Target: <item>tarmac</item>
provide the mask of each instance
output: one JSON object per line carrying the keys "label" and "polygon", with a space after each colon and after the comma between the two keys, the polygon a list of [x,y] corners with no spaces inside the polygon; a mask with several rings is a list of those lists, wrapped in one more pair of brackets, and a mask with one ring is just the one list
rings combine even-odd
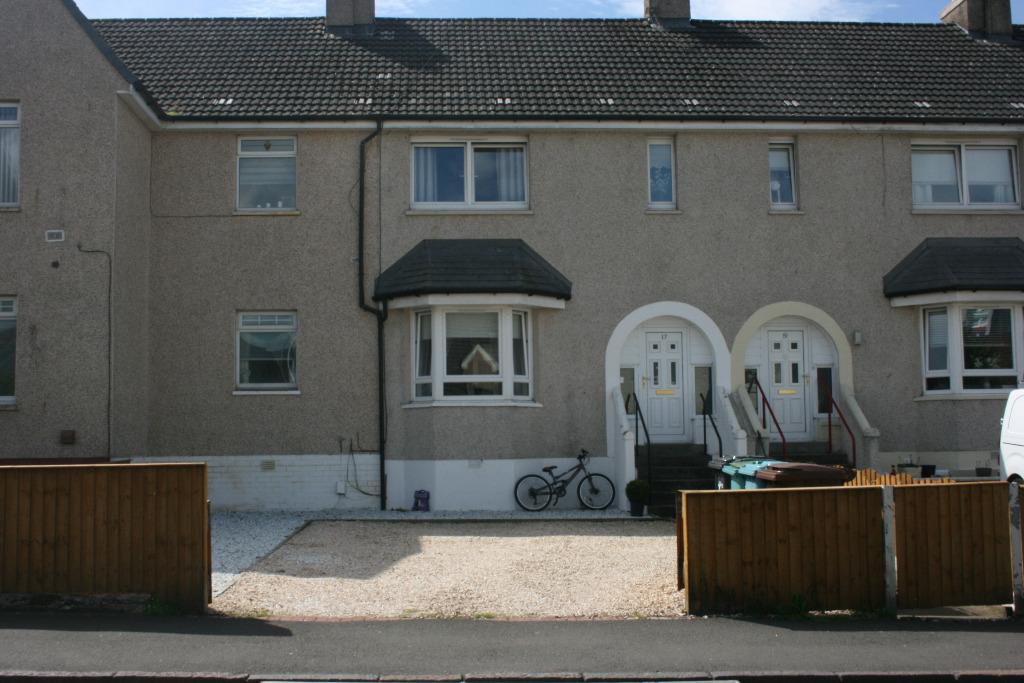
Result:
{"label": "tarmac", "polygon": [[227,680],[466,681],[655,681],[712,679],[746,681],[872,681],[895,680],[948,681],[1024,681],[1024,622],[1004,620],[867,620],[847,618],[779,619],[714,618],[667,620],[587,621],[400,620],[396,621],[287,621],[209,617],[164,617],[105,613],[1,612],[0,617],[0,682],[64,680]]}

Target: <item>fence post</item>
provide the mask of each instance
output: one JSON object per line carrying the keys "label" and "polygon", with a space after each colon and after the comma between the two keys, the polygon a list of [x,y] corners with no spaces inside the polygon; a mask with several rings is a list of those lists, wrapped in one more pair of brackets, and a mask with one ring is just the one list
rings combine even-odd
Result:
{"label": "fence post", "polygon": [[1016,481],[1009,485],[1010,538],[1012,565],[1013,591],[1013,615],[1018,618],[1024,616],[1024,553],[1022,549],[1021,507],[1020,492],[1020,486]]}
{"label": "fence post", "polygon": [[895,511],[894,490],[892,486],[883,486],[882,491],[884,543],[885,547],[885,579],[886,611],[895,616],[898,607],[897,598],[897,576]]}

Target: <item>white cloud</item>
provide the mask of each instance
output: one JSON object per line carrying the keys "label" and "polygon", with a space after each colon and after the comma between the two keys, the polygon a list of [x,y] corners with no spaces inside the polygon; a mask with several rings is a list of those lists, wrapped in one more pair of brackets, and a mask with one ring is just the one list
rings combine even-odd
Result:
{"label": "white cloud", "polygon": [[296,16],[309,17],[323,14],[325,5],[323,0],[234,0],[227,4],[228,13],[234,16],[246,16],[279,17]]}
{"label": "white cloud", "polygon": [[[824,21],[863,21],[878,17],[880,11],[892,7],[892,3],[872,0],[772,0],[768,3],[764,0],[692,0],[692,13],[695,18],[714,19],[789,20]],[[643,17],[644,0],[587,0],[589,4],[601,6],[608,15]]]}
{"label": "white cloud", "polygon": [[386,17],[397,17],[426,16],[423,11],[426,5],[425,0],[377,0],[376,5],[376,15]]}

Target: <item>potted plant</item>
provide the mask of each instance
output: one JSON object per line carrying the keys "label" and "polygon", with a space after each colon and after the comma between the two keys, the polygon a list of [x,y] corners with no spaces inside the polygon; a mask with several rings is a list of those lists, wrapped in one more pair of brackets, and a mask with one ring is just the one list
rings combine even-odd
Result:
{"label": "potted plant", "polygon": [[647,480],[638,480],[629,481],[625,489],[626,496],[630,503],[630,514],[635,517],[639,517],[643,515],[644,508],[648,501],[650,496],[650,486]]}

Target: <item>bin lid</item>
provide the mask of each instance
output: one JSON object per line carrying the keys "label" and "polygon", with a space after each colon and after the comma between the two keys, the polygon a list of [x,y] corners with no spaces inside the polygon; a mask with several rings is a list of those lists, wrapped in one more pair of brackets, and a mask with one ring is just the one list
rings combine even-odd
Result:
{"label": "bin lid", "polygon": [[788,462],[774,462],[756,472],[756,477],[761,480],[791,484],[803,483],[840,485],[852,479],[854,474],[846,468],[808,463]]}
{"label": "bin lid", "polygon": [[748,460],[739,467],[738,469],[741,474],[753,477],[760,471],[767,467],[773,466],[779,464],[785,464],[780,461],[772,460]]}
{"label": "bin lid", "polygon": [[763,462],[763,461],[757,458],[745,457],[741,457],[724,462],[720,467],[721,471],[726,474],[731,476],[752,463]]}

